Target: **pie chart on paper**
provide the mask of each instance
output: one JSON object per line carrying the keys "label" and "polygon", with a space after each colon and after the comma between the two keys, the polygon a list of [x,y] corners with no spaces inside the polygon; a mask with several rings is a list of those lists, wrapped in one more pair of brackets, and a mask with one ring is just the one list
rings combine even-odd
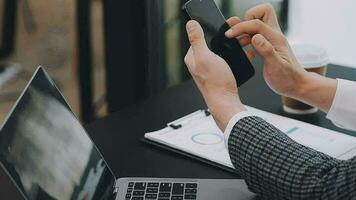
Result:
{"label": "pie chart on paper", "polygon": [[193,143],[201,145],[215,145],[219,144],[223,142],[223,136],[221,134],[213,133],[199,133],[192,136],[191,139],[193,142]]}

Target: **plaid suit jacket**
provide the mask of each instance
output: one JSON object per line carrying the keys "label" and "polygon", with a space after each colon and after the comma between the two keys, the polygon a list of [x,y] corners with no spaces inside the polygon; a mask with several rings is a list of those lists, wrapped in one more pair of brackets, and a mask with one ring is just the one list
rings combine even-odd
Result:
{"label": "plaid suit jacket", "polygon": [[228,141],[228,147],[231,160],[236,170],[245,180],[250,190],[264,199],[301,199],[305,200],[312,199],[338,199],[343,200],[352,199],[356,199],[356,158],[346,161],[338,160],[329,156],[297,143],[272,125],[258,117],[246,117],[237,122],[232,131]]}

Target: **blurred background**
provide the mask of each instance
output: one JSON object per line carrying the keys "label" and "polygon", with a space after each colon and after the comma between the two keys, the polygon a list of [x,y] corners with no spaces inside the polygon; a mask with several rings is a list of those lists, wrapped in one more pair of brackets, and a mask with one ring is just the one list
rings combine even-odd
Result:
{"label": "blurred background", "polygon": [[[187,20],[182,11],[182,5],[187,1],[181,0],[133,0],[127,1],[103,0],[0,0],[0,125],[23,89],[38,65],[44,65],[59,87],[76,114],[84,123],[88,123],[111,112],[114,112],[136,102],[157,94],[168,88],[190,79],[183,61],[188,45],[184,26]],[[352,9],[356,7],[356,1],[348,0],[341,1],[331,0],[216,0],[226,18],[236,15],[242,17],[247,9],[261,3],[272,3],[277,13],[283,30],[291,41],[315,44],[328,50],[332,63],[348,67],[356,67],[356,27],[354,21],[356,14]]]}
{"label": "blurred background", "polygon": [[[191,78],[183,62],[183,58],[188,48],[188,43],[185,31],[186,18],[182,11],[182,7],[187,0],[0,0],[0,127],[8,113],[38,65],[44,66],[55,81],[75,113],[85,125],[94,120],[160,93]],[[329,54],[331,63],[343,67],[356,67],[356,26],[354,22],[356,18],[356,1],[352,0],[225,0],[216,0],[226,18],[236,15],[243,17],[246,10],[260,3],[271,3],[276,11],[283,30],[291,42],[309,43],[325,48]],[[16,195],[14,187],[10,188],[4,182],[0,181],[0,187]],[[257,69],[262,63],[258,57],[253,63]],[[0,180],[6,179],[3,170],[0,170]]]}

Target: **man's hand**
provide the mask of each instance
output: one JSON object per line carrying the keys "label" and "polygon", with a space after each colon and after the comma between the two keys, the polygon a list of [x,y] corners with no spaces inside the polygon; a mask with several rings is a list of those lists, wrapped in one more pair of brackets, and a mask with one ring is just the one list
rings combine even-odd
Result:
{"label": "man's hand", "polygon": [[263,58],[265,62],[264,71],[264,77],[268,85],[277,93],[288,96],[295,97],[298,87],[294,87],[300,84],[303,80],[307,73],[300,65],[297,61],[290,47],[279,26],[276,15],[272,6],[268,4],[263,4],[253,8],[246,12],[245,19],[247,21],[241,22],[234,17],[229,19],[228,23],[232,28],[226,32],[226,36],[230,38],[239,38],[243,45],[251,43],[254,48]]}
{"label": "man's hand", "polygon": [[309,73],[302,68],[296,59],[286,39],[281,30],[275,13],[273,7],[269,4],[262,4],[251,9],[246,12],[244,22],[240,22],[238,18],[234,17],[228,20],[231,29],[226,32],[226,36],[230,38],[238,38],[243,46],[251,44],[257,52],[261,55],[265,62],[263,71],[265,80],[267,83],[276,93],[294,98],[319,108],[327,112],[330,108],[336,91],[337,81],[333,79],[326,78],[314,73]]}
{"label": "man's hand", "polygon": [[222,131],[224,131],[230,119],[237,113],[246,110],[240,100],[236,83],[236,81],[228,64],[220,57],[209,50],[205,40],[203,31],[198,22],[192,20],[187,23],[187,32],[191,46],[185,58],[185,62],[194,80],[202,94],[217,124]]}

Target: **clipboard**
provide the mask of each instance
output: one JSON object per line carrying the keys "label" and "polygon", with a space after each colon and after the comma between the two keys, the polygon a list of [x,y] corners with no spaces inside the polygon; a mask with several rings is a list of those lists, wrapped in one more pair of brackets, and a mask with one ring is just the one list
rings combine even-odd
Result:
{"label": "clipboard", "polygon": [[186,152],[169,146],[161,143],[150,140],[145,138],[141,138],[141,141],[146,144],[149,145],[156,147],[160,149],[164,149],[164,150],[172,152],[194,160],[198,161],[216,168],[221,169],[228,172],[239,175],[234,169],[226,166],[209,160]]}
{"label": "clipboard", "polygon": [[[167,126],[161,130],[145,134],[145,138],[142,139],[145,143],[180,154],[185,156],[208,164],[230,172],[235,173],[226,146],[218,145],[220,149],[220,153],[207,148],[203,149],[196,148],[189,146],[191,148],[185,148],[186,144],[192,143],[191,133],[185,133],[188,128],[193,130],[197,133],[207,127],[218,131],[218,128],[209,111],[210,110],[200,110],[167,124]],[[261,110],[246,105],[247,110],[255,116],[257,116],[265,120],[269,123],[273,125],[299,144],[306,146],[335,158],[342,160],[347,160],[356,156],[356,137],[351,136],[293,119],[281,116]],[[182,135],[167,138],[172,131],[176,131],[176,134],[181,133]],[[219,128],[219,134],[216,132],[215,136],[224,137]],[[149,135],[150,139],[147,139],[146,135]],[[199,122],[194,124],[194,121]],[[163,133],[163,136],[158,135]]]}
{"label": "clipboard", "polygon": [[[141,141],[149,145],[153,146],[182,155],[191,159],[193,159],[209,165],[229,172],[232,173],[237,174],[234,168],[229,167],[224,165],[210,160],[193,154],[177,148],[170,146],[166,144],[155,141],[145,137],[144,136],[141,140]],[[211,117],[211,114],[208,109],[202,109],[169,123],[168,123],[166,127],[160,130],[163,135],[166,132],[176,131],[186,127],[186,125],[197,120],[201,120],[208,117]],[[222,135],[221,133],[221,137],[223,137]]]}

